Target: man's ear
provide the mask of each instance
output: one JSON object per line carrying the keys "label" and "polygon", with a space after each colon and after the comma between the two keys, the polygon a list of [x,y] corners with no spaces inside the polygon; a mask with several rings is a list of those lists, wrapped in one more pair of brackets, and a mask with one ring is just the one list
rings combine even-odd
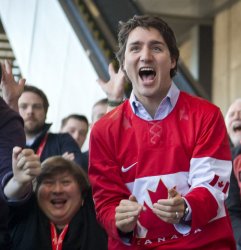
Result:
{"label": "man's ear", "polygon": [[124,72],[125,78],[127,83],[131,84],[131,83],[130,79],[129,79],[127,74],[124,68],[121,70]]}
{"label": "man's ear", "polygon": [[175,68],[176,67],[176,63],[177,63],[175,58],[171,58],[171,69]]}

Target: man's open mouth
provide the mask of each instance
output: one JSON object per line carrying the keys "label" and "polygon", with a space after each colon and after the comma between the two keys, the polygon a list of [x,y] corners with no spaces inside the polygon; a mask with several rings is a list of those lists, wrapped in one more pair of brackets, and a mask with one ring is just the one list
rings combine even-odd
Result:
{"label": "man's open mouth", "polygon": [[144,81],[150,81],[154,79],[156,75],[156,72],[153,68],[149,67],[142,67],[141,69],[140,67],[139,74],[140,78]]}
{"label": "man's open mouth", "polygon": [[233,127],[233,131],[235,132],[239,132],[237,131],[241,132],[241,124],[235,124]]}

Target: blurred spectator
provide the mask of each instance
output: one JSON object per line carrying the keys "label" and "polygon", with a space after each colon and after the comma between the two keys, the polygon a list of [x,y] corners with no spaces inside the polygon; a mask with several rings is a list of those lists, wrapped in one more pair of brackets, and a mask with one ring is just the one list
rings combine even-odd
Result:
{"label": "blurred spectator", "polygon": [[[9,108],[2,98],[0,96],[0,184],[3,177],[9,173],[12,169],[12,150],[14,146],[21,146],[21,147],[25,145],[25,136],[23,128],[23,122],[21,118],[18,113]],[[7,228],[7,221],[8,211],[6,203],[5,203],[3,194],[0,189],[0,249],[10,249],[10,240]]]}
{"label": "blurred spectator", "polygon": [[83,154],[82,149],[82,147],[86,139],[89,127],[89,125],[87,117],[83,115],[76,114],[72,114],[62,119],[60,132],[63,133],[69,133],[77,143],[79,146],[81,153],[81,165],[87,172],[88,166],[88,159],[86,155],[87,154]]}
{"label": "blurred spectator", "polygon": [[92,112],[91,116],[92,120],[91,122],[91,126],[93,126],[93,124],[106,114],[108,105],[108,101],[107,98],[102,98],[104,99],[101,99],[94,104],[92,108]]}
{"label": "blurred spectator", "polygon": [[230,184],[229,193],[226,203],[230,216],[234,234],[237,245],[237,250],[241,250],[241,98],[238,98],[231,104],[229,108],[225,117],[225,121],[227,129],[231,142],[232,150],[233,168],[230,180]]}
{"label": "blurred spectator", "polygon": [[[7,62],[3,63],[0,63],[0,72],[3,72],[3,74],[0,73],[0,79],[3,96],[5,98],[5,102],[0,96],[0,184],[3,177],[8,174],[12,171],[12,151],[14,146],[18,146],[23,147],[25,144],[25,136],[23,126],[23,121],[19,114],[10,108],[6,103],[10,104],[15,110],[17,106],[17,102],[14,103],[11,99],[11,89],[6,86],[4,71],[6,65],[8,66]],[[8,210],[7,205],[5,201],[3,193],[0,187],[0,249],[10,249],[10,238],[8,232],[7,226]],[[20,85],[20,90],[24,85],[25,81],[23,80]],[[19,84],[17,87],[19,88]]]}
{"label": "blurred spectator", "polygon": [[60,132],[65,133],[69,133],[75,140],[78,144],[80,149],[81,149],[86,139],[88,131],[89,126],[88,119],[85,117],[87,116],[76,114],[72,114],[62,119]]}
{"label": "blurred spectator", "polygon": [[241,98],[237,99],[230,105],[230,106],[225,117],[225,121],[228,133],[233,146],[237,146],[237,145],[241,144]]}
{"label": "blurred spectator", "polygon": [[22,117],[24,121],[24,128],[26,136],[26,146],[32,149],[40,156],[40,160],[42,161],[50,156],[57,155],[69,154],[73,154],[74,159],[77,163],[81,165],[81,157],[79,148],[77,144],[71,136],[67,133],[50,133],[49,131],[51,124],[48,124],[45,122],[49,104],[46,96],[43,91],[38,88],[34,86],[29,85],[25,85],[24,90],[18,101],[19,112]]}
{"label": "blurred spectator", "polygon": [[26,146],[32,149],[40,156],[40,160],[42,161],[50,156],[57,155],[63,155],[68,158],[71,154],[71,158],[81,165],[81,157],[79,148],[77,144],[71,136],[67,133],[63,134],[50,133],[49,131],[51,124],[48,124],[45,122],[49,105],[47,97],[44,92],[35,86],[27,85],[24,86],[25,80],[20,78],[18,85],[15,81],[12,72],[10,63],[6,60],[3,69],[3,79],[1,83],[3,85],[5,92],[10,95],[5,94],[5,99],[8,100],[9,105],[11,104],[13,108],[17,109],[16,106],[18,102],[18,106],[19,112],[24,121],[24,129],[26,137]]}

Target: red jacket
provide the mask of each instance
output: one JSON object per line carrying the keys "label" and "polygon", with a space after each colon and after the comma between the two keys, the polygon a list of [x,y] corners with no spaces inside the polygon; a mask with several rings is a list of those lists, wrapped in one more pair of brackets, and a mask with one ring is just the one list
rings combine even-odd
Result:
{"label": "red jacket", "polygon": [[[227,196],[231,166],[231,158],[228,139],[224,122],[220,110],[212,104],[206,101],[188,94],[181,92],[176,105],[171,113],[161,121],[145,121],[135,115],[132,110],[128,101],[108,114],[93,126],[90,141],[90,164],[89,173],[98,219],[109,235],[109,249],[176,249],[235,249],[235,245],[229,219],[223,202]],[[183,232],[179,227],[163,221],[151,212],[152,204],[158,200],[167,198],[167,190],[173,187],[187,199],[192,211],[192,222],[190,230]],[[131,193],[136,196],[138,203],[146,205],[147,211],[141,213],[134,235],[131,248],[125,245],[119,237],[115,224],[115,209],[121,199],[128,199]]]}

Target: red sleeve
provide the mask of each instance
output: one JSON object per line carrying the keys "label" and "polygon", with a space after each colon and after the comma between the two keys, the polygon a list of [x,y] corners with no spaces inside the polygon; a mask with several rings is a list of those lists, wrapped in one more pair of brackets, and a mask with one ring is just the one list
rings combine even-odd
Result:
{"label": "red sleeve", "polygon": [[224,201],[227,197],[229,185],[231,169],[232,169],[230,148],[225,125],[221,112],[216,108],[212,108],[202,115],[203,119],[200,119],[200,126],[196,142],[191,161],[189,177],[189,182],[191,186],[190,191],[185,197],[189,203],[192,209],[192,227],[197,228],[207,224],[211,219],[225,217],[225,210]]}
{"label": "red sleeve", "polygon": [[[116,226],[115,225],[115,209],[119,204],[120,200],[124,199],[128,199],[130,192],[124,184],[121,178],[120,173],[120,168],[117,164],[115,148],[114,142],[108,132],[108,129],[101,129],[99,126],[97,130],[95,125],[91,131],[90,141],[90,145],[89,149],[90,154],[89,175],[90,181],[92,186],[93,194],[97,216],[98,221],[101,223],[109,235],[115,238],[119,238]],[[103,125],[99,123],[98,125]]]}

